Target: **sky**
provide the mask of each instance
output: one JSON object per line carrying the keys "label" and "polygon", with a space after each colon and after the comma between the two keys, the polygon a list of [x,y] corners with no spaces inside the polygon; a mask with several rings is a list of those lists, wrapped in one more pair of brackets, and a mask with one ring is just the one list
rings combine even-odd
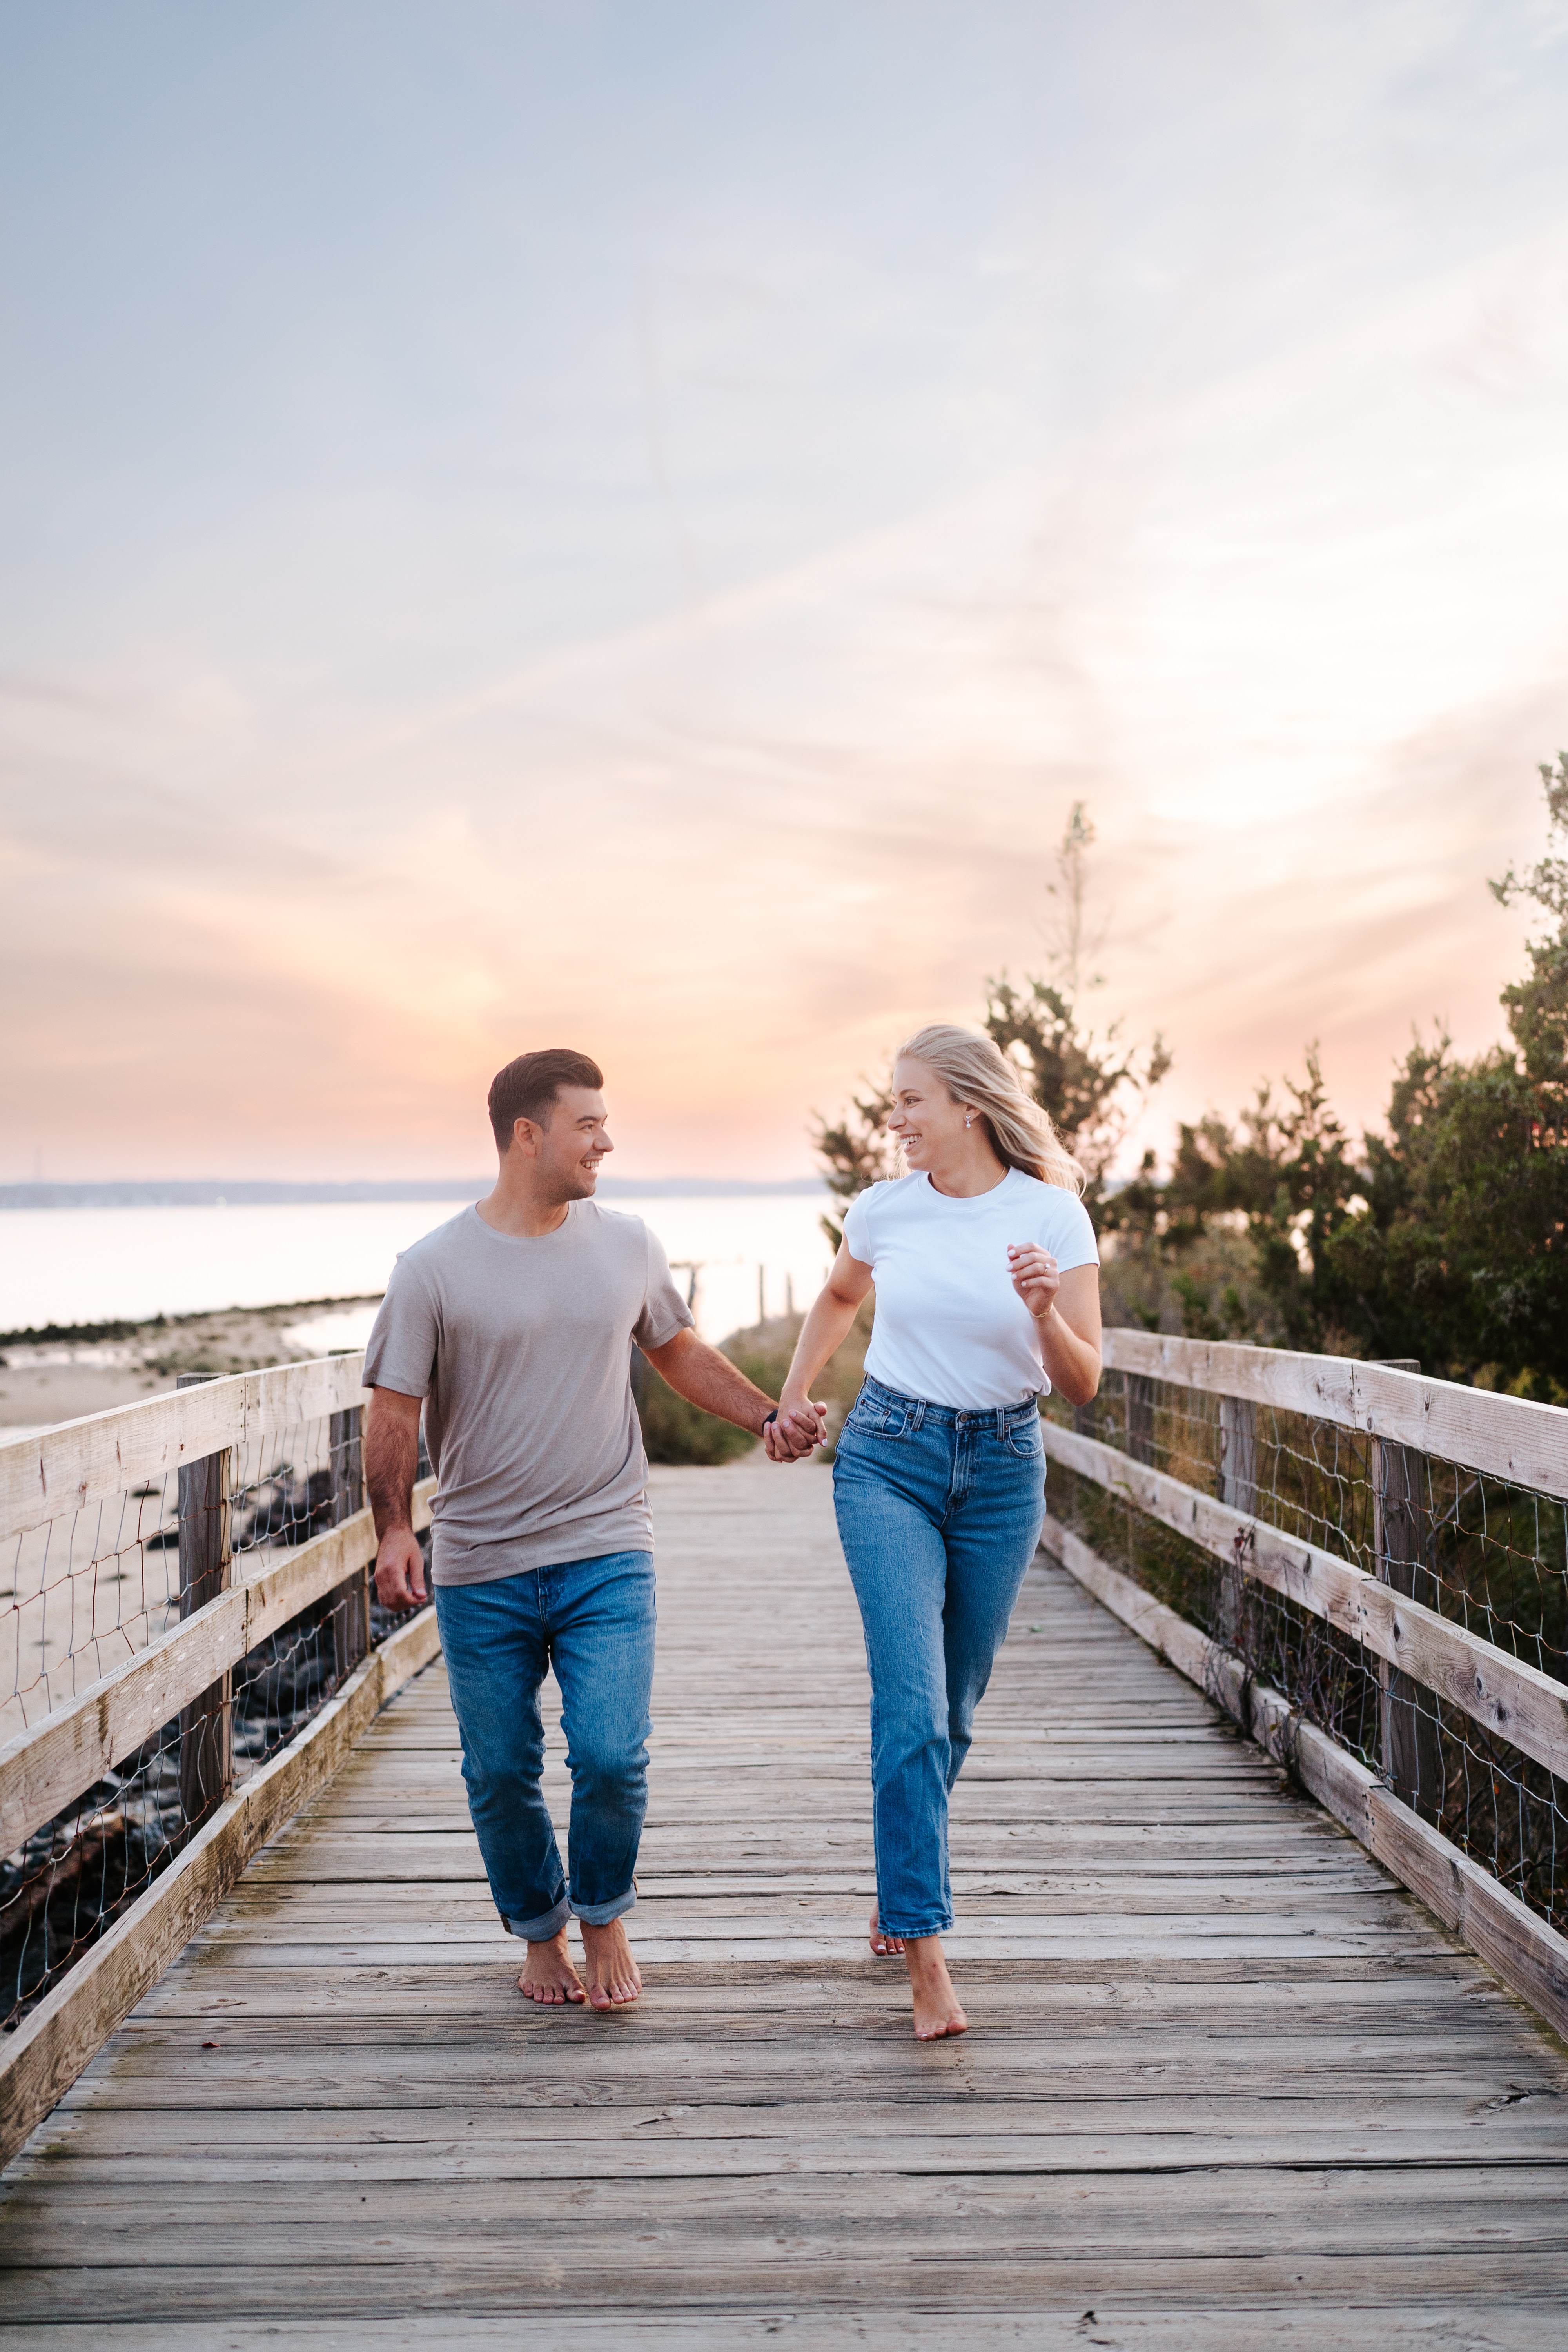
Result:
{"label": "sky", "polygon": [[1094,822],[1095,1014],[1176,1054],[1139,1136],[1163,1149],[1178,1118],[1236,1108],[1320,1039],[1331,1096],[1353,1126],[1375,1120],[1413,1024],[1444,1021],[1467,1053],[1492,1043],[1526,927],[1485,886],[1543,839],[1537,765],[1568,739],[1568,0],[605,0],[30,5],[0,0],[0,1177],[408,1176],[480,1170],[489,1076],[515,1052],[568,1043],[604,1064],[621,1174],[799,1175],[813,1166],[808,1129],[920,1023],[979,1018],[987,975],[1043,970],[1052,941],[1052,850],[1077,800]]}

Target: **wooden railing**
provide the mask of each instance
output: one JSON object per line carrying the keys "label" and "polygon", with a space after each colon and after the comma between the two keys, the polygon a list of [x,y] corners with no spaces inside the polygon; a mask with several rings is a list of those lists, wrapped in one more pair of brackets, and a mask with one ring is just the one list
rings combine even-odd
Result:
{"label": "wooden railing", "polygon": [[[1560,2031],[1568,2031],[1568,1942],[1545,1914],[1563,1891],[1560,1864],[1543,1903],[1524,1901],[1466,1846],[1458,1777],[1444,1761],[1473,1726],[1493,1780],[1490,1821],[1500,1780],[1557,1825],[1568,1790],[1568,1684],[1561,1672],[1568,1612],[1568,1411],[1429,1380],[1398,1368],[1114,1329],[1105,1333],[1105,1408],[1046,1422],[1047,1459],[1070,1475],[1066,1515],[1048,1518],[1046,1544],[1067,1570],[1206,1691]],[[1485,1559],[1504,1548],[1484,1524],[1488,1496],[1535,1529],[1539,1610],[1533,1643],[1545,1666],[1522,1654],[1517,1596],[1529,1580],[1519,1545],[1507,1549],[1514,1618],[1505,1623],[1486,1591],[1468,1591],[1442,1567],[1446,1539]],[[1310,1620],[1334,1631],[1323,1687],[1341,1696],[1358,1659],[1375,1689],[1375,1731],[1355,1753],[1331,1706],[1271,1687],[1258,1674],[1261,1649],[1288,1662]],[[1149,1529],[1167,1530],[1215,1568],[1205,1630],[1151,1588],[1180,1577],[1180,1561],[1141,1565]],[[1259,1591],[1279,1604],[1268,1645],[1244,1637]],[[1097,1549],[1082,1533],[1096,1495],[1104,1532]],[[1458,1620],[1473,1612],[1511,1638],[1506,1644]],[[1306,1463],[1305,1477],[1268,1475],[1268,1462]]]}
{"label": "wooden railing", "polygon": [[[372,1648],[369,1574],[375,1542],[359,1468],[363,1357],[358,1353],[215,1380],[0,1446],[0,1538],[22,1563],[14,1609],[45,1601],[49,1552],[122,1559],[177,1537],[178,1586],[140,1624],[147,1638],[107,1672],[57,1701],[0,1747],[0,1856],[14,1856],[65,1816],[64,1837],[92,1834],[68,1811],[128,1759],[159,1741],[165,1781],[177,1770],[179,1822],[142,1892],[107,1913],[102,1930],[0,2043],[0,2163],[6,2160],[221,1897],[254,1852],[333,1769],[390,1695],[437,1653],[434,1612],[425,1609]],[[237,1780],[233,1733],[236,1671],[302,1624],[331,1654],[319,1664],[324,1701],[279,1750]],[[232,1538],[244,1455],[268,1465],[279,1433],[317,1431],[317,1451],[331,1456],[330,1527],[282,1549],[268,1539],[237,1555]],[[142,1531],[142,1497],[169,1495],[178,1494],[177,1525]],[[428,1526],[433,1478],[416,1487],[416,1528]],[[109,1637],[89,1615],[87,1658],[96,1661]],[[58,1580],[68,1618],[79,1605],[67,1571]],[[105,1537],[135,1506],[137,1534]],[[56,1680],[75,1664],[68,1646],[53,1659]]]}

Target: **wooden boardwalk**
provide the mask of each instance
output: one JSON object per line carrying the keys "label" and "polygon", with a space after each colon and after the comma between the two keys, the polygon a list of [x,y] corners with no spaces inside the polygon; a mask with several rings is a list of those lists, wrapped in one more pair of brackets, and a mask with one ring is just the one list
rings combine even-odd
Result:
{"label": "wooden boardwalk", "polygon": [[630,2013],[536,2012],[512,1990],[520,1948],[499,1933],[467,1821],[453,1725],[438,1664],[393,1704],[328,1791],[264,1855],[42,2129],[0,2188],[0,2336],[50,2347],[495,2347],[992,2345],[1233,2347],[1276,2345],[1542,2347],[1568,2334],[1568,2063],[1562,2045],[1190,1688],[1054,1568],[1031,1574],[954,1806],[955,1960],[974,2030],[957,2043],[913,2043],[900,1964],[870,1959],[865,1667],[823,1472],[747,1465],[654,1474],[660,1537],[660,1654],[653,1793],[634,1929],[647,1990]]}

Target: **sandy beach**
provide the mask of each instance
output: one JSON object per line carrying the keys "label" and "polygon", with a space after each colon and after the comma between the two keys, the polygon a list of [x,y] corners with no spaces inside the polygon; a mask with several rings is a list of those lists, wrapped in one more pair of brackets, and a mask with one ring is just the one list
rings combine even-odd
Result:
{"label": "sandy beach", "polygon": [[331,1330],[331,1319],[374,1306],[373,1297],[287,1304],[258,1309],[237,1309],[164,1319],[138,1326],[126,1337],[85,1337],[77,1341],[7,1346],[0,1350],[0,1439],[119,1407],[174,1388],[180,1373],[226,1374],[307,1359],[342,1344]]}

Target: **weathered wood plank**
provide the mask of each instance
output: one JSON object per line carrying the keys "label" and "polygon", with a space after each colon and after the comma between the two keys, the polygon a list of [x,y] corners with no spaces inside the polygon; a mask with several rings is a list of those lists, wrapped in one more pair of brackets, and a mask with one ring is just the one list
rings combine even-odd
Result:
{"label": "weathered wood plank", "polygon": [[[903,2038],[888,2032],[886,2007],[873,2014],[849,2004],[823,2017],[818,2063],[808,2087],[799,2078],[798,2011],[785,2030],[757,2035],[725,2031],[722,2048],[693,2051],[691,2019],[680,2035],[611,2039],[602,2021],[552,2018],[539,2031],[492,2017],[487,2037],[447,2024],[439,2034],[335,2040],[319,2026],[307,2051],[282,2032],[230,2038],[221,2013],[210,2012],[179,2031],[138,2030],[110,2084],[98,2085],[92,2111],[121,2117],[121,2137],[138,2116],[160,2145],[183,2127],[210,2135],[221,2116],[283,2118],[301,2107],[340,2118],[333,2138],[395,2118],[394,2135],[447,2130],[443,2116],[548,2118],[560,2108],[611,2116],[676,2099],[696,2132],[704,2115],[742,2104],[763,2131],[780,2105],[814,2116],[847,2098],[894,2103],[910,2127],[930,2104],[929,2084],[911,2076]],[[1179,2031],[1144,2018],[1077,2035],[1064,2051],[1059,2021],[1049,2032],[1024,2010],[980,1995],[974,2000],[981,2032],[1007,2018],[1007,2072],[977,2061],[967,2070],[963,2117],[987,2097],[1007,2106],[1019,2128],[1031,2127],[1043,2102],[1090,2103],[1098,2115],[1131,2104],[1147,2123],[1150,2100],[1184,2099],[1214,2127],[1230,2115],[1230,2099],[1272,2105],[1275,2125],[1288,2129],[1297,2101],[1321,2113],[1366,2102],[1369,2062],[1344,2028],[1326,2044],[1321,2027],[1291,2019],[1274,2047],[1260,2031],[1226,2057],[1224,2101],[1215,2102],[1214,2038],[1193,2013]],[[1481,2147],[1491,2114],[1511,2114],[1542,2159],[1560,2155],[1561,2105],[1551,2076],[1538,2079],[1541,2107],[1531,2106],[1489,2032],[1451,2053],[1389,2024],[1374,2047],[1384,2095],[1435,2103]],[[954,2112],[945,2107],[931,2127],[948,2130]]]}
{"label": "weathered wood plank", "polygon": [[[1124,2032],[1154,2021],[1180,2032],[1190,2015],[1226,2036],[1270,2036],[1287,2025],[1369,2040],[1379,2050],[1412,2040],[1431,2057],[1433,2021],[1442,2019],[1445,2056],[1463,2055],[1474,2043],[1498,2054],[1493,2010],[1515,2011],[1514,2000],[1475,1957],[1444,1938],[1413,1952],[1345,1960],[1288,1975],[1249,1963],[1195,1969],[1154,1983],[1136,1959],[1078,1973],[1032,1957],[1020,1960],[987,1956],[965,1968],[965,1986],[982,1986],[994,2013],[1068,2043],[1115,2026]],[[242,1978],[225,1968],[222,1989],[198,1969],[170,1970],[127,2032],[216,2015],[278,2023],[292,2032],[308,2013],[313,2033],[331,2029],[395,2039],[406,2029],[454,2034],[510,2032],[518,2021],[512,1985],[500,1973],[482,1983],[453,1972],[440,1955],[407,1965],[394,1985],[373,1970],[345,1970],[333,1962],[306,1968],[254,1966]],[[795,2036],[802,1977],[813,1987],[824,2031],[880,2029],[887,2014],[880,1979],[841,1953],[832,1963],[758,1967],[726,1961],[701,1970],[651,1966],[645,1973],[659,1998],[640,2013],[639,2038],[687,2041],[695,2028],[715,2038]]]}
{"label": "weathered wood plank", "polygon": [[144,1483],[165,1477],[184,1465],[261,1434],[363,1404],[363,1352],[218,1378],[195,1388],[63,1423],[37,1436],[0,1443],[0,1539]]}
{"label": "weathered wood plank", "polygon": [[[1098,2342],[1169,2351],[1244,2347],[1243,2325],[1293,2352],[1321,2352],[1324,2345],[1366,2352],[1369,2319],[1379,2345],[1490,2352],[1528,2344],[1534,2352],[1563,2307],[1550,2256],[1522,2256],[1511,2269],[1500,2254],[1352,2260],[1237,2255],[1137,2260],[1113,2271],[1101,2255],[1067,2252],[974,2268],[900,2254],[814,2271],[805,2294],[784,2274],[692,2273],[684,2295],[667,2274],[649,2280],[647,2264],[597,2276],[571,2309],[572,2345],[587,2352],[623,2352],[624,2347],[776,2343],[782,2334],[810,2347],[951,2346],[955,2332],[980,2347],[1077,2347]],[[397,2320],[364,2319],[363,2294],[340,2278],[311,2306],[326,2315],[300,2326],[294,2318],[308,2276],[268,2274],[237,2261],[221,2282],[210,2268],[148,2272],[148,2300],[171,2317],[150,2326],[129,2299],[110,2324],[134,2331],[129,2340],[190,2343],[220,2326],[225,2351],[266,2343],[267,2323],[229,2320],[234,2305],[268,2314],[273,2345],[282,2325],[290,2341],[331,2347],[496,2345],[502,2328],[517,2342],[517,2274],[488,2267],[463,2301],[450,2273],[421,2274],[384,2254],[380,2274]],[[55,2326],[36,2336],[38,2352],[56,2352],[62,2339],[102,2346],[91,2325],[72,2337]],[[101,2311],[95,2280],[59,2294],[78,2308]],[[1096,2335],[1087,2331],[1085,2309],[1094,2309]],[[556,2262],[542,2283],[553,2294]],[[189,2323],[192,2309],[211,2315],[205,2322]]]}
{"label": "weathered wood plank", "polygon": [[[949,2261],[1046,2245],[1093,2183],[1095,2236],[1107,2252],[1220,2251],[1275,2202],[1279,2245],[1319,2254],[1354,2251],[1371,2221],[1398,2234],[1405,2250],[1455,2251],[1482,2230],[1568,2252],[1560,2166],[1490,2150],[1460,2161],[1459,2185],[1444,2181],[1441,2157],[1384,2164],[1354,2156],[1280,2199],[1289,2158],[1183,2168],[1173,2147],[1152,2147],[1152,2184],[1094,2159],[1093,2150],[1028,2151],[1011,2171],[1002,2160],[965,2162],[969,2192],[942,2216]],[[510,2245],[528,2262],[553,2240],[557,2253],[640,2242],[655,2199],[660,2225],[702,2255],[743,2249],[746,2228],[760,2225],[774,2239],[816,2240],[834,2252],[847,2183],[862,2176],[875,2188],[855,2241],[891,2251],[933,2220],[933,2199],[959,2153],[951,2140],[904,2148],[905,2164],[847,2165],[845,2147],[804,2141],[794,2170],[765,2145],[719,2136],[706,2162],[701,2141],[659,2143],[630,2122],[622,2162],[602,2158],[603,2142],[555,2142],[583,2168],[602,2164],[583,2210],[542,2207],[540,2176],[514,2159],[477,2183],[460,2163],[431,2169],[399,2229],[404,2261],[424,2254],[453,2271]],[[48,2264],[105,2267],[153,2244],[163,2263],[200,2261],[204,2238],[242,2246],[249,2261],[298,2259],[304,2244],[322,2265],[353,2257],[368,2218],[308,2180],[257,2181],[248,2211],[246,2189],[226,2179],[167,2187],[136,2177],[60,2199],[20,2264],[0,2245],[0,2278]]]}
{"label": "weathered wood plank", "polygon": [[[1405,2253],[1473,2244],[1477,2228],[1497,2224],[1542,2251],[1568,2254],[1568,2210],[1562,2166],[1544,2147],[1534,2162],[1494,2162],[1483,2152],[1447,2181],[1438,2165],[1342,2163],[1290,2187],[1286,2168],[1196,2170],[1152,2196],[1142,2179],[1111,2175],[1098,2181],[1091,2221],[1071,2168],[979,2183],[946,2221],[948,2258],[1018,2254],[1020,2229],[1050,2258],[1067,2228],[1109,2250],[1174,2255],[1221,2250],[1250,2224],[1271,2223],[1276,2250],[1352,2253],[1365,2245],[1368,2224],[1396,2234]],[[223,2183],[209,2196],[170,2196],[132,2186],[121,2197],[72,2199],[73,2211],[33,2220],[30,2248],[0,2240],[0,2274],[16,2275],[37,2255],[88,2269],[145,2249],[154,2232],[164,2261],[192,2258],[216,2234],[242,2245],[250,2262],[285,2261],[304,2237],[321,2265],[353,2258],[364,2238],[364,2217],[344,2197],[328,2201],[287,2183],[258,2190],[252,2206]],[[647,2183],[635,2178],[595,2179],[592,2194],[542,2204],[538,2178],[515,2169],[490,2182],[482,2210],[464,2179],[436,2180],[397,2214],[397,2242],[405,2261],[426,2259],[451,2271],[508,2253],[533,2260],[552,2240],[559,2251],[647,2243]],[[704,2178],[685,2173],[658,2216],[661,2226],[691,2245],[706,2235],[712,2254],[751,2255],[759,2223],[772,2240],[768,2258],[787,2262],[792,2234],[833,2246],[841,2232],[845,2188],[858,2168],[840,2149],[837,2168],[795,2176],[717,2169]],[[918,2244],[936,2211],[931,2180],[910,2172],[882,2178],[856,2241],[891,2251]],[[93,2215],[89,2238],[78,2219],[83,2207]]]}
{"label": "weathered wood plank", "polygon": [[1106,1367],[1336,1423],[1568,1500],[1568,1411],[1353,1360],[1184,1339],[1118,1328],[1104,1332],[1102,1358]]}
{"label": "weathered wood plank", "polygon": [[[814,2343],[902,2342],[906,2315],[924,2343],[950,2345],[975,2311],[1009,2315],[1013,2346],[1061,2343],[1068,2312],[1078,2313],[1076,2346],[1128,2340],[1100,2334],[1100,2310],[1159,2309],[1175,2322],[1225,2305],[1270,2342],[1313,2352],[1331,2339],[1366,2352],[1369,2319],[1380,2344],[1385,2311],[1428,2315],[1426,2336],[1405,2339],[1432,2352],[1431,2314],[1447,2311],[1463,2352],[1495,2352],[1492,2314],[1535,2326],[1534,2352],[1564,2308],[1560,2252],[1485,2246],[1328,2255],[1227,2242],[1177,2255],[1078,2241],[1075,2217],[1049,2217],[1057,2237],[1015,2254],[994,2249],[944,2251],[940,2237],[943,2209],[934,2190],[925,2229],[891,2246],[802,2242],[759,2214],[751,2224],[757,2259],[741,2248],[710,2253],[660,2225],[596,2246],[547,2225],[531,2246],[458,2247],[447,2263],[427,2243],[402,2251],[397,2236],[361,2230],[353,2260],[301,2249],[297,2266],[272,2258],[140,2264],[133,2274],[102,2266],[62,2269],[15,2305],[14,2327],[40,2316],[39,2352],[58,2345],[60,2323],[91,2314],[93,2352],[100,2352],[106,2326],[165,2329],[198,2313],[226,2348],[258,2337],[236,2335],[228,2314],[261,2315],[292,2336],[304,2302],[338,2352],[358,2352],[371,2278],[378,2292],[372,2312],[397,2311],[395,2330],[372,2335],[372,2343],[446,2345],[491,2313],[517,2342],[519,2279],[527,2279],[531,2308],[570,2313],[571,2340],[621,2350],[629,2311],[642,2328],[665,2314],[677,2347],[686,2327],[715,2315],[744,2343],[793,2335],[803,2305],[827,2323]],[[1319,2336],[1313,2315],[1325,2308],[1352,2331],[1332,2339]],[[1190,2352],[1211,2336],[1172,2330],[1160,2342]],[[1096,2335],[1085,2328],[1086,2309],[1096,2311]],[[760,2313],[759,2334],[739,2334]]]}
{"label": "weathered wood plank", "polygon": [[1021,2114],[1019,2104],[966,2099],[962,2118],[912,2111],[888,2098],[824,2098],[820,2103],[776,2102],[760,2112],[748,2102],[649,2104],[641,2116],[595,2106],[526,2107],[510,2125],[493,2110],[448,2108],[371,2134],[349,2116],[337,2136],[300,2147],[285,2114],[244,2110],[245,2144],[202,2116],[147,2116],[148,2136],[95,2134],[95,2155],[73,2161],[60,2207],[83,2224],[130,2189],[147,2200],[186,2189],[196,2200],[244,2193],[243,2183],[307,2193],[331,2190],[348,2159],[363,2182],[453,2182],[541,2177],[593,2165],[598,2177],[650,2180],[796,2172],[843,2175],[846,2145],[860,2143],[856,2171],[918,2176],[945,2172],[1081,2174],[1226,2165],[1262,2170],[1312,2158],[1439,2165],[1472,2163],[1483,2140],[1488,2161],[1512,2165],[1540,2159],[1539,2126],[1508,2110],[1488,2119],[1484,2131],[1458,2118],[1454,2095],[1428,2096],[1412,2088],[1391,2116],[1385,2099],[1310,2095],[1283,2115],[1279,2095],[1238,2094],[1217,2123],[1212,2099],[1197,2093],[1160,2102],[1042,2096]]}
{"label": "weathered wood plank", "polygon": [[[233,1449],[183,1465],[177,1475],[179,1581],[178,1615],[185,1622],[231,1587]],[[231,1791],[233,1780],[231,1688],[226,1666],[195,1699],[184,1692],[180,1705],[178,1769],[181,1810],[187,1832],[201,1823]],[[205,1384],[206,1374],[180,1374],[176,1391]]]}
{"label": "weathered wood plank", "polygon": [[[1149,2292],[1169,2305],[1169,2273],[1144,2278],[1139,2269],[1095,2302],[1094,2334],[1086,2333],[1087,2314],[1035,2307],[1026,2315],[990,2308],[933,2311],[900,2300],[898,2291],[819,2313],[795,2309],[793,2296],[772,2308],[603,2316],[579,2310],[572,2315],[572,2352],[777,2352],[782,2335],[794,2352],[842,2352],[849,2329],[862,2352],[903,2352],[910,2346],[950,2352],[957,2327],[969,2352],[1082,2352],[1086,2344],[1108,2343],[1133,2352],[1258,2352],[1258,2311],[1229,2307],[1205,2295],[1180,2295],[1177,2308],[1146,2308],[1138,2298]],[[1542,2352],[1542,2306],[1495,2300],[1482,2322],[1472,2300],[1455,2301],[1455,2287],[1433,2281],[1403,2306],[1363,2294],[1353,2305],[1313,2297],[1301,2314],[1280,2305],[1268,2309],[1269,2342],[1282,2352],[1365,2352],[1371,2323],[1381,2352],[1434,2352],[1463,2344],[1474,2352]],[[287,2342],[312,2352],[408,2352],[410,2323],[402,2315],[391,2319],[355,2315],[347,2322],[291,2315]],[[116,2324],[114,2342],[127,2352],[213,2352],[213,2320],[143,2322],[132,2319]],[[491,2318],[444,2312],[430,2329],[446,2352],[516,2352],[515,2313]],[[97,2321],[50,2326],[12,2337],[46,2352],[102,2352]],[[278,2352],[278,2322],[222,2319],[224,2352]]]}

